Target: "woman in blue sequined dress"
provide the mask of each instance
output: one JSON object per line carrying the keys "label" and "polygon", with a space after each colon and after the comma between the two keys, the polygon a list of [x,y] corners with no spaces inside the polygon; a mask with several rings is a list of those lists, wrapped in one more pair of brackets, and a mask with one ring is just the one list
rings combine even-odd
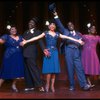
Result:
{"label": "woman in blue sequined dress", "polygon": [[[25,40],[20,44],[23,45],[24,45],[29,42],[32,42],[39,39],[44,37],[45,36],[46,43],[46,47],[49,51],[49,54],[46,56],[44,56],[43,64],[42,73],[45,74],[46,74],[46,85],[45,87],[47,93],[49,90],[49,88],[50,86],[53,93],[54,92],[55,92],[54,84],[55,82],[56,74],[60,73],[60,63],[58,55],[57,42],[57,40],[59,37],[65,39],[70,39],[80,43],[82,43],[82,42],[81,40],[77,40],[67,36],[65,36],[57,32],[55,32],[56,26],[54,22],[51,22],[48,26],[49,29],[50,30],[46,31],[40,35],[31,39],[27,40]],[[51,82],[51,86],[50,85],[50,80]]]}
{"label": "woman in blue sequined dress", "polygon": [[4,81],[4,80],[9,79],[13,79],[12,88],[14,91],[18,92],[17,88],[16,87],[16,82],[17,80],[15,79],[24,77],[24,62],[22,52],[22,47],[20,46],[20,42],[23,40],[22,37],[17,34],[17,30],[15,26],[12,26],[9,31],[10,33],[11,34],[6,34],[0,37],[0,44],[4,44],[5,46],[5,51],[2,64],[0,68],[0,88],[1,86]]}

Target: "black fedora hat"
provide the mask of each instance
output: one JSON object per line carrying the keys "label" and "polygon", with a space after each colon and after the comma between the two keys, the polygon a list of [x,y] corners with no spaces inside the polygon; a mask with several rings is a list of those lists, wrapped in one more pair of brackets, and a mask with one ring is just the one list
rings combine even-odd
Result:
{"label": "black fedora hat", "polygon": [[53,3],[49,5],[49,11],[53,12],[52,13],[56,11],[56,7],[55,3]]}

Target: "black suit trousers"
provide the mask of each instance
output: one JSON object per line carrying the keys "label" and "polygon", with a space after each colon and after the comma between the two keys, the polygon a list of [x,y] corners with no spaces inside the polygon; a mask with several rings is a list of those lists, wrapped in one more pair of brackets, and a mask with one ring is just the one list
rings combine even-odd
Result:
{"label": "black suit trousers", "polygon": [[36,59],[34,58],[25,58],[25,78],[26,86],[29,87],[41,87],[43,85],[42,82],[40,75],[40,71],[38,67],[37,68]]}

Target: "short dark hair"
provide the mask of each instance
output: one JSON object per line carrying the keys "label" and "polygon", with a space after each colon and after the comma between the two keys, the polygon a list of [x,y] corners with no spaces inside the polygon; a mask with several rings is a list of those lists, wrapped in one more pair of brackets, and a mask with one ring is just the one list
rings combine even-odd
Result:
{"label": "short dark hair", "polygon": [[54,19],[50,19],[49,22],[50,24],[53,23],[55,24],[55,20]]}
{"label": "short dark hair", "polygon": [[39,20],[37,17],[35,17],[30,20],[32,20],[36,23],[34,24],[37,24]]}

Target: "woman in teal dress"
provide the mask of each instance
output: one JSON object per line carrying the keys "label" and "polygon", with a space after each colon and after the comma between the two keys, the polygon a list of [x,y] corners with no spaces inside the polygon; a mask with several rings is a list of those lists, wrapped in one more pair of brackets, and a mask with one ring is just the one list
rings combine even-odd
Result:
{"label": "woman in teal dress", "polygon": [[[58,55],[57,42],[57,40],[60,36],[60,38],[69,39],[73,40],[80,43],[84,43],[80,40],[77,40],[67,36],[65,36],[57,32],[55,32],[56,26],[54,22],[51,22],[48,26],[49,30],[44,32],[40,35],[31,39],[27,40],[25,40],[20,44],[23,45],[24,45],[29,42],[32,42],[39,39],[44,37],[45,36],[46,43],[46,47],[49,51],[49,54],[46,56],[44,56],[43,64],[42,73],[46,75],[46,84],[45,89],[47,93],[49,91],[49,87],[51,87],[51,89],[52,92],[55,92],[54,84],[55,82],[56,74],[59,74],[60,72],[60,63]],[[51,86],[50,85],[50,80],[51,82]]]}
{"label": "woman in teal dress", "polygon": [[22,37],[17,34],[17,30],[15,26],[12,26],[10,30],[10,34],[4,34],[4,35],[0,37],[0,44],[4,44],[5,46],[5,50],[3,58],[3,60],[2,64],[0,68],[0,88],[1,86],[4,81],[4,80],[8,79],[12,79],[13,81],[12,85],[12,89],[16,92],[18,92],[18,89],[16,87],[16,82],[17,80],[15,79],[19,78],[23,78],[24,76],[24,62],[22,52],[22,47],[20,46],[20,42],[23,40]]}

